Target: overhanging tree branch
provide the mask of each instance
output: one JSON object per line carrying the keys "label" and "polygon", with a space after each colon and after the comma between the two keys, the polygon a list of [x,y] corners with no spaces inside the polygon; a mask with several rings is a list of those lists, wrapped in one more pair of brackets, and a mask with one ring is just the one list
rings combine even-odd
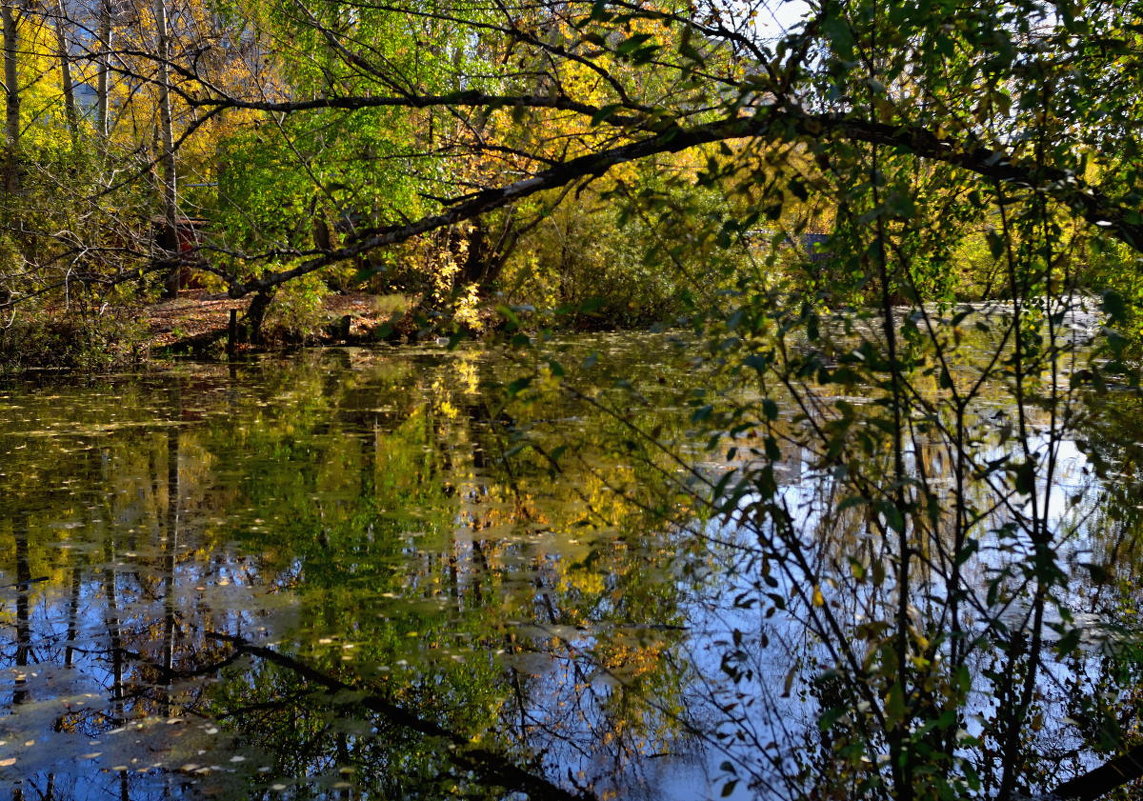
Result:
{"label": "overhanging tree branch", "polygon": [[[476,193],[444,211],[409,223],[364,230],[350,243],[287,270],[269,273],[249,281],[231,283],[230,294],[234,297],[266,291],[327,266],[501,208],[532,195],[585,178],[601,177],[614,166],[659,154],[678,152],[706,144],[748,138],[786,141],[831,138],[884,145],[924,160],[952,165],[993,181],[1019,185],[1044,194],[1136,250],[1143,250],[1143,230],[1137,211],[1121,206],[1064,169],[1027,164],[1000,150],[939,136],[922,126],[892,125],[844,115],[810,114],[785,108],[766,107],[749,117],[737,117],[685,128],[675,125],[645,139],[574,158],[517,182]],[[450,96],[387,99],[389,105],[423,107],[438,102],[448,104]],[[477,93],[464,93],[466,102],[477,106],[480,97]]]}
{"label": "overhanging tree branch", "polygon": [[[302,101],[264,101],[227,97],[200,98],[186,97],[188,104],[196,107],[251,110],[272,113],[289,113],[319,110],[360,110],[370,108],[405,108],[420,109],[437,107],[520,108],[545,108],[564,111],[570,111],[590,117],[602,116],[605,111],[599,106],[576,101],[561,95],[528,94],[512,95],[497,95],[474,91],[463,91],[437,95],[410,95],[386,96],[356,95],[323,97]],[[643,122],[645,118],[613,114],[606,117],[611,124],[622,125]]]}
{"label": "overhanging tree branch", "polygon": [[1103,765],[1064,783],[1049,793],[1035,798],[1030,801],[1094,801],[1118,788],[1143,777],[1143,745],[1137,745],[1119,756],[1114,758]]}

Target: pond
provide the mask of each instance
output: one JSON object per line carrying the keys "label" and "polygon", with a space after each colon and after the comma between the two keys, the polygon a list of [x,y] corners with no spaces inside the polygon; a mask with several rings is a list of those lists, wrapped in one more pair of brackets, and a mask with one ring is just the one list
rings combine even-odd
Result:
{"label": "pond", "polygon": [[[0,391],[0,621],[5,631],[0,678],[0,781],[18,798],[610,798],[794,797],[804,790],[805,773],[790,752],[818,748],[827,687],[817,679],[830,649],[800,627],[801,614],[845,605],[837,581],[815,584],[804,610],[765,599],[798,596],[791,572],[771,574],[758,544],[764,530],[743,523],[752,498],[735,496],[736,513],[708,509],[710,485],[751,471],[746,432],[742,452],[711,445],[692,387],[701,368],[668,336],[577,338],[543,358],[492,348],[328,349],[232,364],[178,363],[161,372],[81,380],[13,380]],[[1054,443],[1061,456],[1051,492],[1070,499],[1052,524],[1078,532],[1062,562],[1090,564],[1090,554],[1132,534],[1135,519],[1093,529],[1112,504],[1132,508],[1130,490],[1103,487],[1075,438]],[[777,444],[779,493],[800,530],[821,532],[832,475],[792,437]],[[1042,707],[1063,709],[1091,684],[1105,695],[1128,692],[1104,681],[1113,660],[1093,645],[1046,674],[1075,691]],[[1064,604],[1078,615],[1127,608],[1124,592],[1088,581]],[[1089,440],[1125,478],[1134,465],[1104,417],[1091,424]],[[1040,726],[1077,770],[1092,763],[1097,746]],[[986,691],[973,679],[966,703],[966,737],[983,736]],[[1012,596],[1003,614],[1021,614]]]}

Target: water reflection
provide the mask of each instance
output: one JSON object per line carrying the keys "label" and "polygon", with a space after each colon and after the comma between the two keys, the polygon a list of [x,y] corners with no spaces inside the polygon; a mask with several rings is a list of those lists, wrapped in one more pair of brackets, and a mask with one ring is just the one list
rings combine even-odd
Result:
{"label": "water reflection", "polygon": [[[703,512],[701,498],[730,469],[752,470],[746,433],[738,456],[712,458],[694,432],[695,407],[686,403],[693,366],[663,338],[580,340],[531,366],[489,350],[316,351],[239,366],[179,365],[161,375],[111,378],[87,384],[17,383],[0,392],[0,604],[0,621],[8,632],[0,678],[0,775],[17,798],[158,797],[377,798],[691,798],[707,796],[795,797],[808,786],[791,752],[832,748],[817,725],[835,687],[801,679],[820,673],[829,651],[798,628],[795,605],[775,616],[765,594],[798,594],[766,571],[748,526]],[[850,571],[853,556],[874,570],[866,510],[836,514],[839,487],[792,435],[777,444],[778,481],[807,541],[820,541],[819,564]],[[1057,492],[1080,494],[1094,479],[1077,451]],[[913,470],[942,476],[941,453],[916,446]],[[569,374],[597,351],[605,356],[583,384]],[[532,381],[506,404],[503,387],[534,368]],[[1114,515],[1090,497],[1071,511]],[[1091,687],[1114,665],[1091,667]],[[1109,549],[1106,538],[1090,538],[1088,549]],[[567,370],[564,388],[549,380]]]}
{"label": "water reflection", "polygon": [[[672,716],[636,708],[620,681],[671,705],[681,680],[661,670],[658,657],[680,630],[677,592],[665,577],[667,540],[639,527],[644,519],[619,490],[642,481],[639,464],[621,464],[602,444],[608,426],[542,391],[540,400],[506,410],[489,386],[512,378],[522,367],[489,353],[331,351],[237,367],[180,365],[163,376],[121,377],[82,386],[17,384],[3,393],[0,555],[4,626],[12,633],[0,689],[12,713],[0,721],[0,772],[23,796],[143,798],[184,794],[284,793],[291,796],[436,797],[459,793],[502,798],[504,789],[572,798],[671,738]],[[539,457],[504,462],[515,429],[554,422],[575,438],[581,458],[611,467],[608,484],[590,473],[557,475]]]}

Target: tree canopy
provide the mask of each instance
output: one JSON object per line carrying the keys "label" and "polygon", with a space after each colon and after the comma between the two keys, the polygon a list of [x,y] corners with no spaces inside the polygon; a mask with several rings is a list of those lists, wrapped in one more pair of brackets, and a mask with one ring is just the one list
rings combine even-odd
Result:
{"label": "tree canopy", "polygon": [[[623,166],[647,162],[675,176],[669,183],[712,187],[723,200],[722,238],[789,227],[817,227],[862,204],[861,191],[878,195],[864,220],[906,218],[923,205],[943,207],[950,241],[987,228],[997,205],[1048,202],[1079,240],[1138,251],[1141,229],[1134,118],[1138,9],[1126,3],[1048,4],[1028,1],[963,8],[931,3],[500,3],[370,4],[330,2],[171,7],[168,55],[162,56],[154,8],[80,7],[51,11],[16,6],[9,60],[26,75],[7,94],[24,122],[9,125],[9,175],[38,173],[58,185],[72,175],[43,162],[49,146],[86,165],[80,195],[96,215],[119,211],[132,193],[138,198],[135,244],[155,213],[208,220],[210,256],[193,265],[216,275],[233,296],[269,291],[308,273],[351,263],[350,276],[391,266],[377,251],[442,228],[435,252],[455,257],[464,224],[508,207],[542,215],[551,205],[588,191],[614,199],[617,182],[646,207],[667,202],[673,186],[648,186]],[[153,256],[136,250],[133,264],[102,256],[126,247],[97,224],[49,225],[55,211],[28,197],[10,210],[10,240],[44,282],[121,280]],[[1086,283],[1134,295],[1133,271],[1090,271]],[[161,94],[169,90],[171,164],[165,164]],[[62,124],[77,88],[86,88],[83,119]],[[168,203],[147,181],[171,173],[153,185],[179,185]],[[9,280],[13,298],[42,291]],[[58,21],[59,41],[36,32]],[[934,198],[918,195],[921,180],[930,181]],[[464,257],[490,259],[476,243]],[[37,242],[15,243],[38,228]]]}

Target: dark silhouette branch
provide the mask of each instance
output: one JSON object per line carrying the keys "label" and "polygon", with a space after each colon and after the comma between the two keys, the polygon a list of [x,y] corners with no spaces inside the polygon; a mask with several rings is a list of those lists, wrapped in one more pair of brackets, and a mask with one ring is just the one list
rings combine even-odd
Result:
{"label": "dark silhouette branch", "polygon": [[[251,110],[272,113],[289,113],[318,110],[360,110],[370,108],[398,108],[469,107],[486,109],[505,108],[543,108],[573,112],[590,117],[604,114],[601,107],[573,100],[560,94],[548,95],[541,94],[497,95],[474,91],[462,91],[453,93],[430,95],[399,95],[391,96],[351,95],[323,97],[300,101],[251,100],[225,96],[198,99],[187,95],[184,100],[194,107]],[[644,122],[645,118],[608,114],[607,122],[622,125]]]}
{"label": "dark silhouette branch", "polygon": [[[521,768],[499,753],[482,748],[472,747],[469,738],[432,721],[427,720],[377,695],[369,694],[356,702],[400,725],[427,736],[440,738],[448,742],[447,757],[460,768],[477,773],[489,783],[524,792],[531,798],[555,801],[596,801],[595,796],[587,791],[574,793]],[[240,652],[256,656],[290,671],[303,678],[332,692],[360,689],[330,676],[300,661],[272,649],[256,645],[243,638],[226,634],[206,632],[208,638],[230,643]]]}
{"label": "dark silhouette branch", "polygon": [[1064,783],[1046,795],[1031,800],[1033,801],[1093,801],[1133,781],[1143,778],[1143,745],[1137,745],[1101,766]]}
{"label": "dark silhouette branch", "polygon": [[[535,194],[582,179],[600,177],[614,166],[659,154],[678,152],[710,143],[749,138],[783,141],[832,138],[883,145],[925,160],[949,164],[993,181],[1025,187],[1046,195],[1134,249],[1143,251],[1143,225],[1133,221],[1135,211],[1122,207],[1066,170],[1027,164],[1000,150],[939,136],[922,127],[881,123],[844,115],[812,114],[786,108],[766,107],[749,117],[734,117],[688,128],[673,126],[641,140],[574,158],[507,186],[479,191],[441,212],[409,223],[364,230],[347,244],[288,270],[273,272],[229,288],[232,298],[267,290],[327,266],[501,208]],[[392,105],[425,104],[431,97],[388,99]],[[477,105],[477,96],[469,94],[467,101]]]}

